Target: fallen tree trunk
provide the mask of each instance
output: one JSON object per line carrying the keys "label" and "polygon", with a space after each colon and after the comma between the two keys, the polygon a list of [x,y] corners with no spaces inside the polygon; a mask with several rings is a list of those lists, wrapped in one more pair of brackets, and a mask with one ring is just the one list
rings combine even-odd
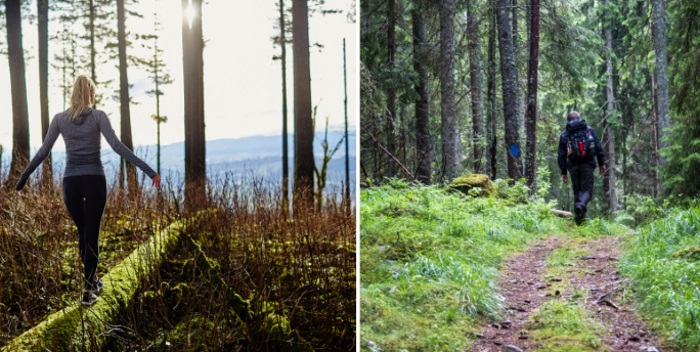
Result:
{"label": "fallen tree trunk", "polygon": [[570,212],[561,210],[551,209],[550,212],[554,215],[561,217],[571,217],[574,215]]}
{"label": "fallen tree trunk", "polygon": [[42,322],[13,340],[1,350],[4,352],[15,351],[75,351],[79,350],[90,351],[100,350],[108,337],[109,323],[115,320],[120,311],[126,308],[140,287],[142,280],[160,267],[166,255],[178,245],[182,234],[188,229],[185,219],[172,223],[135,250],[125,259],[102,277],[104,287],[99,299],[92,307],[84,308],[79,304],[77,293],[75,302],[48,317]]}

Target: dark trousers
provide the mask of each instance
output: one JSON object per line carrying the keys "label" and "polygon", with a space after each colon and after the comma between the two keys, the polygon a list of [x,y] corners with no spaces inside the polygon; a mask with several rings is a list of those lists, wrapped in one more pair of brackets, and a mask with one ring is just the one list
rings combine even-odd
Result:
{"label": "dark trousers", "polygon": [[586,163],[584,164],[573,165],[569,170],[575,199],[575,207],[582,206],[584,217],[586,212],[588,203],[592,197],[594,181],[594,175],[595,165]]}
{"label": "dark trousers", "polygon": [[95,279],[96,270],[98,262],[99,251],[98,242],[101,221],[107,198],[106,183],[105,177],[100,175],[82,175],[63,178],[63,198],[69,212],[79,232],[79,253],[84,266],[85,287],[89,289],[89,285]]}

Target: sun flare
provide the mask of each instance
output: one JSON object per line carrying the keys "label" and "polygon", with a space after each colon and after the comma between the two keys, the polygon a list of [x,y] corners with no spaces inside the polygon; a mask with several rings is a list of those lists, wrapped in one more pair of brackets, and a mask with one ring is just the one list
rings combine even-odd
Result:
{"label": "sun flare", "polygon": [[196,15],[196,11],[192,4],[191,0],[188,3],[187,7],[183,10],[184,17],[188,20],[189,26],[189,28],[191,28],[193,23],[193,21]]}

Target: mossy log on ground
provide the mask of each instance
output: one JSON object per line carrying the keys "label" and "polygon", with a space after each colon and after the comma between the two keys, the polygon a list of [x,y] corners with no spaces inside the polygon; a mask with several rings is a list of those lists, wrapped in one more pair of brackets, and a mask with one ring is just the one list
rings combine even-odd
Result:
{"label": "mossy log on ground", "polygon": [[700,261],[700,246],[690,246],[677,251],[672,254],[670,258],[677,259],[684,259],[696,261]]}
{"label": "mossy log on ground", "polygon": [[459,191],[465,194],[473,196],[490,197],[497,197],[498,193],[495,187],[489,178],[489,176],[484,174],[468,174],[455,179],[448,186],[448,190]]}
{"label": "mossy log on ground", "polygon": [[78,303],[79,296],[76,291],[75,302],[48,317],[42,322],[13,340],[1,350],[4,352],[25,351],[77,351],[84,350],[93,351],[100,350],[109,335],[110,325],[127,306],[137,292],[143,279],[159,268],[167,253],[176,247],[187,228],[186,221],[182,220],[171,224],[136,249],[131,254],[102,277],[104,287],[99,299],[93,306],[86,308]]}

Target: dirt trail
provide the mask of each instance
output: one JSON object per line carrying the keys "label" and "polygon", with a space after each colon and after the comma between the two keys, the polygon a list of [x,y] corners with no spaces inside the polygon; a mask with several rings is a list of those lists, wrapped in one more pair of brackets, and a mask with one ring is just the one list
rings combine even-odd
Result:
{"label": "dirt trail", "polygon": [[[505,299],[506,311],[502,319],[485,328],[477,337],[477,341],[470,350],[477,352],[526,351],[536,351],[542,343],[531,336],[526,328],[532,314],[537,311],[540,305],[550,300],[570,300],[573,292],[584,292],[583,306],[602,327],[602,334],[597,336],[601,340],[602,346],[595,350],[632,352],[649,351],[669,352],[674,350],[664,346],[659,339],[652,335],[641,320],[631,309],[629,302],[623,302],[622,298],[625,288],[615,266],[620,255],[620,239],[615,237],[579,240],[575,246],[570,245],[571,239],[560,237],[551,237],[534,245],[525,252],[511,257],[504,266],[499,284],[500,290]],[[563,247],[586,251],[588,255],[576,257],[574,262],[566,270],[566,282],[557,282],[559,278],[547,277],[546,257],[553,251]],[[561,292],[557,289],[561,286]]]}

